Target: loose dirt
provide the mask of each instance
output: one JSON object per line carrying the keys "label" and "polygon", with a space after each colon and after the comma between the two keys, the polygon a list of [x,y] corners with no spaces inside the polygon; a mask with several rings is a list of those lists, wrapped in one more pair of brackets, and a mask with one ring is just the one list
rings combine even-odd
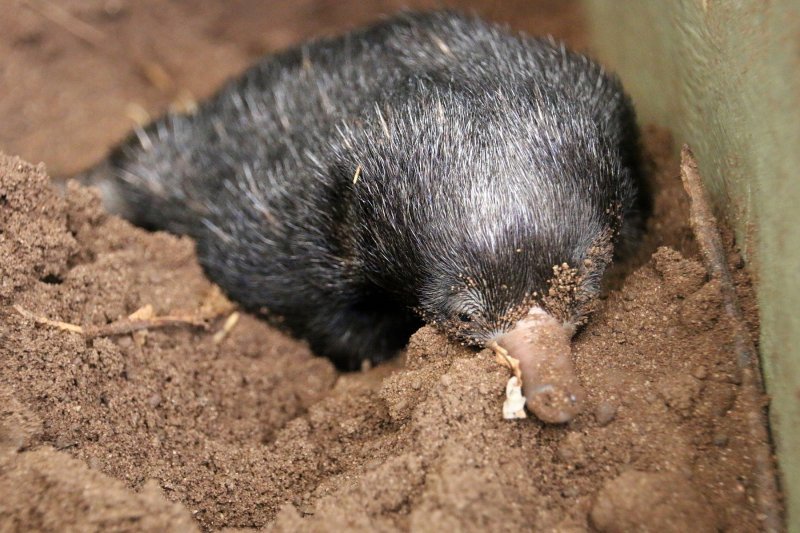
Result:
{"label": "loose dirt", "polygon": [[[277,531],[367,530],[542,531],[685,531],[759,531],[752,452],[765,443],[752,441],[745,421],[754,408],[741,393],[741,377],[731,345],[733,327],[723,310],[719,285],[709,279],[696,254],[673,146],[663,131],[646,129],[645,152],[655,211],[638,253],[616,267],[596,314],[574,339],[573,354],[578,377],[586,392],[586,409],[565,426],[549,426],[532,419],[505,422],[500,414],[508,372],[497,365],[491,352],[464,349],[427,327],[417,332],[399,360],[361,373],[339,374],[304,345],[244,313],[224,336],[218,335],[232,311],[203,275],[189,239],[143,231],[103,212],[91,191],[71,186],[64,198],[51,189],[44,169],[11,157],[0,157],[0,449],[0,530],[208,530],[250,528]],[[56,102],[52,111],[36,108],[32,121],[50,117],[54,128],[11,139],[15,122],[1,122],[0,147],[54,162],[59,172],[84,166],[127,129],[125,119],[96,108],[112,125],[88,115],[64,121]],[[199,11],[200,2],[184,1],[169,9],[198,8],[184,27],[191,44],[193,23],[226,43],[242,27],[240,44],[225,49],[241,61],[219,67],[231,74],[265,46],[252,21],[218,6]],[[207,329],[185,324],[94,338],[33,320],[31,314],[97,331],[151,304],[156,315],[206,316]],[[73,43],[60,52],[84,60],[96,44],[73,42],[37,17],[40,31],[3,44],[16,53],[38,54],[61,39]],[[100,11],[71,11],[104,31],[163,32],[146,26],[152,2],[120,3],[124,14],[105,23]],[[733,251],[728,258],[751,335],[757,331],[757,308],[741,258]],[[116,93],[104,104],[81,99],[78,80],[64,78],[70,106],[123,103],[129,93]],[[542,22],[569,37],[577,17],[571,5]],[[171,99],[154,88],[149,98],[142,79],[128,89],[157,111]],[[302,33],[289,24],[281,42],[286,44]],[[215,72],[206,74],[202,93],[218,82]],[[187,72],[171,78],[175,88],[194,75]],[[112,2],[80,2],[107,11]],[[195,59],[185,50],[174,52],[191,64]],[[0,118],[14,117],[12,110],[0,107]],[[542,28],[520,14],[519,23]],[[52,48],[60,69],[65,58]],[[209,38],[209,51],[220,43]]]}

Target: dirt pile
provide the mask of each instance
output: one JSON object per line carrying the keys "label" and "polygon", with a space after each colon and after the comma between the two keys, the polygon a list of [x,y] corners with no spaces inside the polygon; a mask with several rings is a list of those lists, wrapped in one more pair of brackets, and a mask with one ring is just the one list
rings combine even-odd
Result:
{"label": "dirt pile", "polygon": [[[475,352],[453,344],[428,327],[413,336],[403,361],[363,373],[338,376],[327,361],[314,357],[305,346],[245,314],[219,343],[214,340],[231,310],[215,315],[206,329],[185,325],[91,338],[32,320],[31,315],[101,329],[150,303],[158,315],[188,315],[218,304],[220,297],[200,272],[190,240],[145,232],[102,212],[94,195],[72,186],[64,200],[50,190],[43,169],[8,157],[0,161],[0,395],[0,522],[14,529],[59,529],[70,523],[79,529],[207,529],[252,527],[278,531],[354,529],[365,530],[491,530],[624,531],[636,522],[652,529],[693,516],[694,527],[756,531],[760,528],[753,502],[752,443],[742,422],[753,407],[739,399],[740,379],[729,345],[731,326],[721,309],[719,289],[693,257],[684,199],[668,139],[654,131],[647,136],[657,210],[639,258],[621,266],[594,319],[577,335],[574,350],[577,372],[587,392],[587,409],[567,426],[545,426],[535,420],[503,421],[500,412],[507,374],[487,351]],[[738,257],[732,255],[736,279],[747,317],[756,317],[750,286]]]}

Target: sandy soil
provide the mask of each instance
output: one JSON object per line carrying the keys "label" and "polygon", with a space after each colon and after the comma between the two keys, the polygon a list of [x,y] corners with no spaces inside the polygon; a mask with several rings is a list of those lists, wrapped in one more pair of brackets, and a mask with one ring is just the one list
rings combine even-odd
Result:
{"label": "sandy soil", "polygon": [[560,35],[577,48],[585,45],[583,20],[575,0],[549,0],[534,2],[527,0],[349,0],[171,0],[0,0],[0,81],[0,146],[4,151],[34,162],[45,161],[52,176],[61,177],[76,173],[101,159],[111,145],[125,137],[134,124],[163,113],[170,106],[183,109],[188,102],[209,96],[226,79],[237,74],[263,54],[315,36],[344,31],[402,8],[457,6],[535,33]]}
{"label": "sandy soil", "polygon": [[[225,528],[265,528],[269,531],[369,530],[540,531],[759,531],[754,501],[753,449],[766,444],[750,440],[744,421],[753,410],[741,394],[741,379],[729,345],[733,326],[724,315],[718,284],[706,280],[687,221],[687,208],[669,138],[651,127],[646,134],[646,152],[656,208],[638,255],[617,267],[596,316],[576,337],[573,355],[589,407],[567,426],[546,426],[534,420],[504,422],[500,416],[506,374],[488,353],[461,348],[427,327],[414,334],[402,359],[367,372],[342,375],[299,343],[245,313],[220,342],[214,340],[233,310],[203,276],[189,239],[145,232],[104,213],[91,192],[72,186],[65,199],[51,191],[44,169],[7,156],[0,158],[0,475],[0,530],[215,530]],[[127,114],[156,113],[187,96],[202,97],[259,53],[310,34],[353,25],[394,6],[387,1],[357,12],[333,2],[270,3],[236,0],[237,9],[223,9],[219,2],[116,1],[63,2],[73,17],[104,33],[103,39],[67,18],[67,28],[45,2],[12,2],[19,21],[0,20],[1,81],[0,149],[47,162],[54,174],[66,174],[92,163],[131,126]],[[553,31],[583,46],[579,12],[569,3],[483,5],[484,11],[533,30]],[[88,336],[37,322],[31,314],[100,331],[150,303],[156,314],[203,317],[208,328],[185,324],[115,335]],[[737,253],[729,255],[741,302],[753,333],[758,328],[752,289]]]}

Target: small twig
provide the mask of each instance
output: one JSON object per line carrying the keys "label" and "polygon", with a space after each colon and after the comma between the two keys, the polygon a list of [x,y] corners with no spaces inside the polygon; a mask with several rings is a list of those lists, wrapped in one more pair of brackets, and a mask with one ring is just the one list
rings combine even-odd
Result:
{"label": "small twig", "polygon": [[45,0],[24,0],[24,4],[41,15],[83,41],[97,48],[102,48],[104,42],[106,37],[105,33],[72,15],[69,11],[58,5]]}
{"label": "small twig", "polygon": [[126,334],[145,329],[155,329],[178,325],[186,325],[208,329],[208,324],[203,320],[194,317],[178,316],[165,316],[146,318],[136,318],[138,311],[130,317],[116,321],[106,325],[85,327],[60,321],[56,321],[37,315],[14,304],[14,309],[21,315],[38,323],[54,327],[82,335],[88,339],[100,337],[116,336]]}
{"label": "small twig", "polygon": [[149,60],[144,60],[136,62],[141,72],[141,73],[148,83],[163,93],[171,93],[174,89],[174,82],[172,78],[161,64],[155,61]]}
{"label": "small twig", "polygon": [[486,346],[494,351],[498,364],[507,367],[517,379],[520,387],[521,387],[523,382],[521,369],[519,360],[509,355],[508,351],[497,343],[496,341],[491,341]]}
{"label": "small twig", "polygon": [[134,332],[139,330],[150,329],[155,329],[179,325],[186,325],[204,329],[208,329],[208,325],[204,321],[190,317],[174,316],[162,316],[149,319],[136,320],[126,319],[119,320],[106,325],[84,327],[83,336],[89,339],[100,337],[116,336]]}
{"label": "small twig", "polygon": [[83,334],[84,330],[81,326],[59,321],[54,321],[44,317],[38,316],[28,311],[17,305],[13,305],[14,308],[19,314],[40,324],[48,325],[54,327],[64,330],[76,333]]}
{"label": "small twig", "polygon": [[725,310],[733,325],[733,342],[738,365],[742,373],[742,393],[752,410],[747,419],[750,436],[756,443],[753,451],[757,480],[755,488],[757,503],[765,531],[783,531],[776,472],[772,456],[766,416],[763,407],[763,389],[757,353],[744,321],[732,277],[729,269],[724,245],[720,236],[717,221],[712,211],[708,197],[693,154],[688,145],[684,145],[681,152],[681,176],[685,190],[690,200],[690,222],[701,252],[704,264],[711,278],[719,281]]}
{"label": "small twig", "polygon": [[214,344],[218,344],[222,342],[225,338],[235,326],[239,319],[240,315],[238,311],[234,311],[236,312],[231,313],[224,323],[222,328],[214,334],[213,339],[212,338]]}

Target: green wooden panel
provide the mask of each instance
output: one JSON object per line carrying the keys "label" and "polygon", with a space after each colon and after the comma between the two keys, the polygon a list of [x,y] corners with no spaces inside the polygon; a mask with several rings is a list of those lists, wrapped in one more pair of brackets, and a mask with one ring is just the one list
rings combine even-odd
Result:
{"label": "green wooden panel", "polygon": [[694,149],[703,176],[719,210],[734,227],[757,283],[761,320],[760,346],[768,390],[772,398],[770,416],[782,471],[791,531],[800,531],[800,176],[800,3],[795,0],[586,0],[595,54],[619,73],[636,102],[642,123],[653,122],[671,128],[679,145],[688,141]]}

